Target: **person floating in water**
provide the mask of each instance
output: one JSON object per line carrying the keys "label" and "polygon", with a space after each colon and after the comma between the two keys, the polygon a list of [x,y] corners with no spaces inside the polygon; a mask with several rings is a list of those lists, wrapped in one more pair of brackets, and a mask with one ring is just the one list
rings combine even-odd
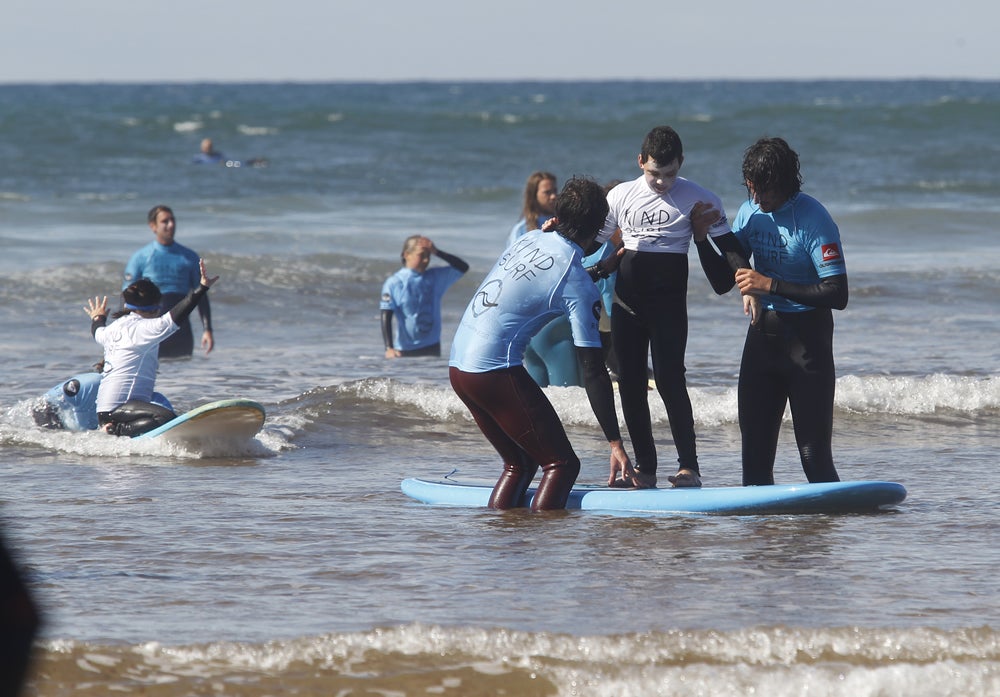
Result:
{"label": "person floating in water", "polygon": [[268,167],[269,162],[266,158],[260,157],[253,158],[243,161],[226,157],[222,152],[215,150],[212,138],[204,138],[201,142],[200,151],[192,157],[193,164],[223,164],[228,168],[239,168],[244,166],[258,168]]}
{"label": "person floating in water", "polygon": [[211,138],[205,138],[201,141],[200,150],[192,159],[192,162],[196,164],[212,164],[219,163],[225,160],[225,155],[219,151],[215,150],[213,142]]}

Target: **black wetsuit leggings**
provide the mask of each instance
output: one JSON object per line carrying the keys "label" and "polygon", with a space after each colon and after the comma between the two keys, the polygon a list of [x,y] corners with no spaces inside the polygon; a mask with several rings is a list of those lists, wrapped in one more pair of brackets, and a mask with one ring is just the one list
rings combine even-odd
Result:
{"label": "black wetsuit leggings", "polygon": [[803,469],[810,483],[840,481],[832,459],[832,431],[835,385],[835,369],[832,351],[833,319],[830,309],[815,309],[807,312],[789,313],[766,311],[758,326],[751,326],[746,337],[739,378],[738,407],[742,444],[743,485],[765,485],[774,483],[773,472],[779,433],[786,405],[790,404],[794,432]]}
{"label": "black wetsuit leggings", "polygon": [[680,467],[699,472],[692,407],[686,385],[685,357],[688,328],[686,297],[688,276],[688,259],[682,254],[627,251],[620,262],[615,289],[616,301],[611,316],[611,335],[619,366],[619,387],[623,414],[634,452],[637,469],[643,473],[656,474],[657,458],[649,412],[647,366],[650,354],[657,389],[665,405]]}
{"label": "black wetsuit leggings", "polygon": [[130,400],[109,412],[97,412],[99,425],[103,427],[109,423],[113,424],[110,430],[111,435],[133,437],[150,431],[176,418],[176,414],[170,410],[156,404],[135,400]]}
{"label": "black wetsuit leggings", "polygon": [[450,367],[450,381],[457,395],[466,404],[480,429],[502,458],[504,470],[495,486],[489,502],[491,508],[506,509],[526,506],[526,492],[540,465],[543,475],[531,504],[532,510],[547,510],[564,508],[580,470],[580,461],[573,450],[560,419],[541,389],[522,365],[483,373],[469,373]]}

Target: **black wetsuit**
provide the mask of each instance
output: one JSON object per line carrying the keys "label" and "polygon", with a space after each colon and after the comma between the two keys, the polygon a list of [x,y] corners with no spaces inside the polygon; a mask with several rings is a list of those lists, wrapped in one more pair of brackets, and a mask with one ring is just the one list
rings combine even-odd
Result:
{"label": "black wetsuit", "polygon": [[626,251],[621,259],[615,289],[615,304],[611,316],[611,331],[619,365],[619,388],[623,414],[633,446],[637,470],[650,475],[656,474],[657,460],[648,402],[647,355],[651,358],[656,387],[665,405],[680,467],[699,472],[692,409],[686,386],[685,354],[688,330],[687,300],[688,258],[682,254]]}
{"label": "black wetsuit", "polygon": [[[173,334],[160,344],[159,351],[159,358],[173,358],[188,357],[193,354],[195,343],[194,333],[190,317],[186,317],[179,325],[179,330]],[[203,325],[204,331],[212,331],[210,305],[208,296],[204,295],[198,303],[198,308]],[[163,293],[160,304],[163,313],[167,312],[180,301],[184,299],[185,295],[177,293]]]}
{"label": "black wetsuit", "polygon": [[[697,456],[693,411],[687,390],[685,358],[688,331],[687,290],[689,270],[687,256],[679,254],[626,251],[621,259],[615,289],[615,308],[611,316],[612,335],[619,366],[619,386],[623,413],[635,453],[636,469],[646,474],[656,474],[657,462],[648,404],[647,353],[651,359],[656,388],[664,402],[674,443],[677,450],[679,466],[700,474]],[[726,255],[719,258],[713,248],[711,256],[704,259],[699,246],[699,254],[704,269],[714,287],[728,282],[727,291],[733,284],[733,269],[749,266],[737,239],[730,233],[712,239]]]}
{"label": "black wetsuit", "polygon": [[[832,309],[843,309],[848,303],[848,286],[846,273],[822,278],[816,283],[795,283],[773,279],[770,294],[812,308],[799,312],[765,310],[759,322],[748,329],[741,363],[738,393],[739,422],[742,436],[743,485],[774,484],[773,469],[780,429],[786,405],[790,405],[794,432],[803,470],[810,482],[840,481],[832,457],[832,429],[836,375],[832,348],[833,326]],[[698,249],[702,264],[716,292],[725,294],[734,284],[732,268],[740,266],[730,254],[728,262],[705,243],[699,243]]]}
{"label": "black wetsuit", "polygon": [[760,322],[748,329],[739,375],[738,406],[742,443],[743,485],[774,484],[773,469],[781,423],[787,403],[791,405],[793,427],[803,469],[810,482],[839,481],[832,457],[832,438],[835,373],[832,348],[833,322],[831,309],[823,308],[804,312],[787,312],[765,311]]}

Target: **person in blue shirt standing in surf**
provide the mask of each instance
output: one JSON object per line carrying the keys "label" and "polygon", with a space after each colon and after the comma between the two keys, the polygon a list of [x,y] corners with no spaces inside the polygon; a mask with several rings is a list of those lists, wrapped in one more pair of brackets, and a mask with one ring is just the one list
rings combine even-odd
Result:
{"label": "person in blue shirt standing in surf", "polygon": [[[834,324],[831,310],[844,310],[849,298],[846,268],[838,227],[821,202],[802,192],[799,156],[781,137],[761,138],[745,152],[742,169],[748,196],[732,224],[733,232],[751,257],[755,268],[739,268],[734,275],[728,264],[717,262],[718,276],[728,277],[728,285],[712,284],[717,292],[725,292],[735,284],[743,295],[745,313],[754,316],[745,341],[738,383],[738,415],[742,439],[743,485],[773,485],[773,469],[780,429],[786,405],[790,405],[794,432],[803,470],[811,483],[840,481],[832,457],[832,433],[836,374],[832,346]],[[749,305],[756,298],[760,303],[760,317]]]}
{"label": "person in blue shirt standing in surf", "polygon": [[[405,240],[401,255],[402,267],[384,282],[380,299],[381,325],[386,358],[425,356],[441,356],[440,339],[442,327],[441,300],[446,290],[468,270],[468,264],[458,257],[439,250],[429,238],[421,235],[412,235]],[[437,256],[449,266],[429,268],[431,256]],[[399,327],[394,331],[393,318]]]}
{"label": "person in blue shirt standing in surf", "polygon": [[[173,211],[165,205],[157,205],[150,210],[147,217],[148,226],[155,236],[154,240],[136,252],[126,265],[122,290],[141,279],[152,281],[161,292],[160,305],[161,313],[166,312],[200,284],[199,257],[197,253],[175,241],[176,221]],[[190,320],[186,318],[178,332],[159,345],[159,358],[174,358],[192,356],[194,341]],[[203,327],[201,345],[207,355],[214,347],[210,305],[207,295],[201,297],[197,308]]]}

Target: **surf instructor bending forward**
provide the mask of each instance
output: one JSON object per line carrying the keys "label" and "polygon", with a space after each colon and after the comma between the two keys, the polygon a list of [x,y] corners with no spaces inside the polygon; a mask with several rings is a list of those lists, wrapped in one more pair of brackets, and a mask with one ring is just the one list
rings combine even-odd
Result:
{"label": "surf instructor bending forward", "polygon": [[582,265],[583,250],[591,246],[607,215],[608,207],[602,188],[590,179],[572,178],[556,199],[557,233],[534,231],[520,238],[505,250],[476,292],[464,314],[451,347],[450,378],[454,390],[470,410],[479,428],[501,456],[505,467],[488,501],[491,508],[506,509],[525,505],[525,493],[540,466],[544,473],[531,505],[533,510],[564,509],[581,464],[551,403],[523,366],[524,351],[531,337],[555,317],[567,313],[585,375],[588,398],[611,449],[609,485],[619,479],[631,484],[634,473],[621,439],[611,382],[605,367],[598,328],[601,298],[596,286]]}
{"label": "surf instructor bending forward", "polygon": [[165,423],[175,416],[171,411],[151,402],[159,363],[158,352],[159,344],[177,331],[218,277],[209,278],[206,273],[204,261],[199,259],[200,285],[161,316],[159,305],[161,294],[159,288],[147,279],[140,279],[123,290],[124,309],[115,314],[113,323],[107,327],[107,297],[89,299],[85,310],[92,321],[91,331],[96,341],[104,347],[104,367],[96,404],[99,428],[110,434],[121,436],[140,435]]}

